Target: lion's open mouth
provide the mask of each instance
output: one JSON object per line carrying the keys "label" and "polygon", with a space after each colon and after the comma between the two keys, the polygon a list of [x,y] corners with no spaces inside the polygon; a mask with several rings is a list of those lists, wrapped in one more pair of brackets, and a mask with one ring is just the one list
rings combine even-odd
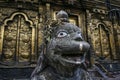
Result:
{"label": "lion's open mouth", "polygon": [[83,62],[84,58],[84,54],[77,53],[73,53],[71,54],[62,54],[61,56],[62,58],[61,59],[65,61],[65,62],[77,64],[81,64]]}

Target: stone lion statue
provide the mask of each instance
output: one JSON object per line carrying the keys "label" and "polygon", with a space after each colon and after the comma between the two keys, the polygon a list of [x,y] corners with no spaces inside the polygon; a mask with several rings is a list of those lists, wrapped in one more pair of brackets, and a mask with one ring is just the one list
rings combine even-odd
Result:
{"label": "stone lion statue", "polygon": [[46,44],[41,53],[39,57],[37,66],[36,67],[31,76],[31,80],[91,80],[90,76],[89,75],[86,70],[86,55],[90,54],[88,52],[88,51],[90,47],[89,43],[88,43],[83,39],[81,31],[79,27],[68,22],[68,16],[66,12],[62,11],[59,11],[57,15],[57,20],[51,24],[50,23],[50,28],[47,30],[51,30],[45,35],[49,35],[47,37],[49,36],[49,39],[46,39]]}

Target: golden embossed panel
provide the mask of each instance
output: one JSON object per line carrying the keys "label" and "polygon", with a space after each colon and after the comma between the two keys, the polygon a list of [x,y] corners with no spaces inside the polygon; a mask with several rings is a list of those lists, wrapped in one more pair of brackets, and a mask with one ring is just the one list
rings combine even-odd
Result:
{"label": "golden embossed panel", "polygon": [[31,50],[32,46],[31,48],[32,42],[31,44],[32,40],[31,41],[32,37],[32,28],[28,26],[30,26],[30,24],[26,22],[25,21],[25,20],[23,16],[19,16],[20,20],[19,26],[20,24],[19,31],[19,40],[18,44],[19,46],[18,50],[20,50],[18,52],[19,56],[18,54],[19,58],[19,61],[29,61],[30,59]]}
{"label": "golden embossed panel", "polygon": [[2,51],[2,43],[1,45],[2,39],[1,41],[2,37],[1,33],[2,34],[1,28],[0,26],[0,55]]}
{"label": "golden embossed panel", "polygon": [[31,27],[29,22],[25,20],[28,18],[25,18],[25,16],[21,14],[17,14],[11,18],[13,18],[13,20],[9,19],[8,20],[10,21],[8,21],[6,26],[4,26],[4,31],[3,35],[4,33],[3,41],[2,56],[2,61],[5,62],[10,62],[10,65],[12,62],[15,66],[17,64],[15,63],[26,62],[30,62],[32,54],[32,45],[35,45],[31,43],[34,41],[31,41],[35,39],[31,37],[35,37],[33,36],[32,35],[32,27]]}
{"label": "golden embossed panel", "polygon": [[3,57],[4,62],[5,61],[8,60],[9,61],[14,60],[15,53],[16,47],[17,33],[17,27],[18,29],[17,24],[17,18],[14,18],[14,20],[7,23],[9,24],[5,27],[4,28],[4,33],[3,46],[3,51],[2,51],[4,59]]}
{"label": "golden embossed panel", "polygon": [[105,30],[105,26],[100,24],[99,26],[98,24],[98,28],[95,29],[93,35],[93,40],[94,48],[96,55],[100,57],[109,58],[110,56],[110,45],[109,41],[110,43],[109,38],[108,31]]}

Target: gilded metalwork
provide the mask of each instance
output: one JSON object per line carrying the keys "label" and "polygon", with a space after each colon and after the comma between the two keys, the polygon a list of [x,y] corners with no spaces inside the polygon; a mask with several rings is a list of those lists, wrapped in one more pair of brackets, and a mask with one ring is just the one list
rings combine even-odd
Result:
{"label": "gilded metalwork", "polygon": [[120,27],[119,29],[120,25],[119,26],[117,22],[115,22],[113,26],[113,31],[115,32],[113,32],[115,43],[116,55],[117,57],[115,58],[119,59],[120,57],[118,56],[120,56],[119,52],[120,54]]}
{"label": "gilded metalwork", "polygon": [[107,58],[105,57],[110,57],[110,47],[109,49],[110,46],[109,41],[108,37],[109,39],[109,33],[103,29],[106,27],[102,24],[99,24],[97,30],[96,28],[93,34],[94,36],[94,43],[95,45],[94,46],[95,52],[97,56]]}
{"label": "gilded metalwork", "polygon": [[0,56],[2,52],[2,31],[0,26]]}
{"label": "gilded metalwork", "polygon": [[95,53],[95,55],[97,55],[99,57],[110,59],[111,57],[112,55],[113,57],[113,53],[110,53],[113,51],[110,49],[113,49],[112,46],[113,48],[112,44],[113,42],[111,37],[112,37],[111,27],[107,24],[108,22],[103,23],[105,22],[101,22],[97,19],[92,19],[90,25],[90,27],[88,29],[89,35],[91,38],[91,42],[92,42]]}
{"label": "gilded metalwork", "polygon": [[[2,27],[2,32],[3,30],[2,35],[3,42],[2,53],[2,61],[4,62],[8,62],[12,63],[12,62],[16,63],[17,61],[17,63],[22,62],[30,62],[30,61],[32,57],[32,53],[33,55],[36,52],[32,49],[34,49],[34,45],[36,44],[32,43],[36,41],[34,41],[35,37],[34,34],[33,36],[35,28],[33,26],[33,22],[28,19],[26,15],[27,14],[25,14],[21,12],[16,12],[18,13],[14,13],[10,18],[6,19],[3,26]],[[16,65],[15,63],[14,65]]]}

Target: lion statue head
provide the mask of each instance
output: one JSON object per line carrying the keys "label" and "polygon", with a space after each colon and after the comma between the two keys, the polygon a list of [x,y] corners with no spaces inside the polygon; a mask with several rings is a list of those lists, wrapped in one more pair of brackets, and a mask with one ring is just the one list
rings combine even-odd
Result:
{"label": "lion statue head", "polygon": [[57,15],[57,20],[52,22],[49,26],[49,28],[47,25],[47,30],[45,34],[47,35],[46,39],[45,40],[46,43],[39,57],[37,66],[36,67],[32,74],[32,80],[87,80],[87,73],[84,68],[85,67],[84,65],[86,61],[86,55],[89,54],[88,51],[90,47],[90,45],[83,39],[81,31],[79,27],[70,23],[69,22],[67,13],[64,11],[59,11]]}

